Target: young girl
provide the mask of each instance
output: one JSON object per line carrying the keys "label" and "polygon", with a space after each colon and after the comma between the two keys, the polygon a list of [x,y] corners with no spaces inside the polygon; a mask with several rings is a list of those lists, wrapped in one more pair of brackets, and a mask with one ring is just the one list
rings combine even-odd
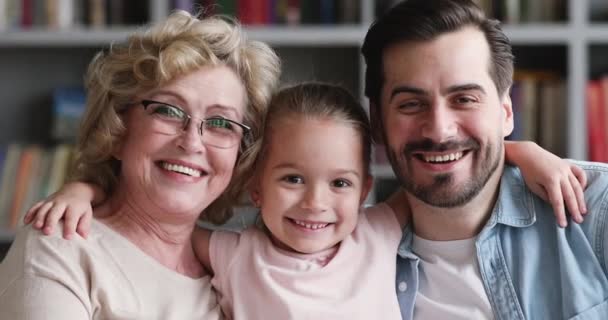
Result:
{"label": "young girl", "polygon": [[[388,204],[381,204],[361,212],[361,207],[371,187],[370,162],[371,135],[366,113],[353,96],[338,86],[315,83],[305,83],[282,90],[272,101],[266,120],[262,140],[255,147],[260,149],[255,172],[250,184],[252,202],[260,209],[261,223],[238,233],[200,229],[196,231],[193,239],[196,252],[201,262],[214,276],[212,283],[219,294],[219,301],[226,316],[231,319],[306,319],[310,318],[401,319],[395,292],[395,256],[408,216],[408,210],[392,210]],[[26,217],[26,222],[36,221],[36,227],[43,227],[46,218],[46,232],[51,232],[52,227],[63,214],[71,222],[63,227],[72,233],[79,221],[80,234],[91,223],[84,211],[94,193],[101,199],[100,191],[86,184],[76,183],[67,186],[54,197],[33,207]],[[532,149],[524,159],[529,162],[558,164],[563,167],[562,161],[539,149]],[[576,199],[581,203],[579,185],[573,185],[577,197],[567,205],[575,212],[579,211]],[[574,172],[584,186],[585,177],[578,168],[566,165],[568,173]],[[540,167],[531,171],[540,177],[552,170]]]}

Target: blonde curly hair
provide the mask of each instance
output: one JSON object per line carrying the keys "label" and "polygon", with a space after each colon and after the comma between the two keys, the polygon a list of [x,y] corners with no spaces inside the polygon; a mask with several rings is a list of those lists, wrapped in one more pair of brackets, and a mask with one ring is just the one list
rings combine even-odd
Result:
{"label": "blonde curly hair", "polygon": [[[99,52],[93,59],[88,68],[85,83],[87,91],[87,107],[82,120],[71,179],[88,182],[101,186],[108,195],[115,189],[120,171],[120,162],[111,155],[125,134],[125,127],[120,115],[136,96],[164,85],[176,78],[206,66],[226,65],[239,76],[246,90],[248,100],[243,122],[250,127],[253,140],[258,140],[268,104],[276,88],[280,74],[280,61],[274,51],[267,45],[261,42],[248,40],[238,22],[223,16],[212,16],[200,18],[183,11],[176,11],[165,20],[145,30],[133,33],[124,43],[111,45],[109,49]],[[225,192],[205,209],[201,218],[217,223],[225,222],[232,214],[231,207],[242,193],[256,155],[253,149],[241,148],[230,185]]]}

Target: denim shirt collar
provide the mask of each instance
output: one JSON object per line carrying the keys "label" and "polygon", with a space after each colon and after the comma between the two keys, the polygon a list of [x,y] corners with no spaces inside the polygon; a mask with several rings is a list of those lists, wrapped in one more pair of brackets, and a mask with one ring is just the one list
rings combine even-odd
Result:
{"label": "denim shirt collar", "polygon": [[[499,194],[491,215],[489,219],[477,238],[482,239],[491,234],[491,230],[498,224],[502,224],[512,227],[521,228],[530,226],[534,224],[536,220],[536,215],[534,203],[534,196],[525,184],[520,171],[516,166],[505,165],[503,174],[501,178]],[[420,259],[412,252],[413,231],[410,223],[403,229],[403,235],[398,250],[398,255],[402,258],[416,260]]]}

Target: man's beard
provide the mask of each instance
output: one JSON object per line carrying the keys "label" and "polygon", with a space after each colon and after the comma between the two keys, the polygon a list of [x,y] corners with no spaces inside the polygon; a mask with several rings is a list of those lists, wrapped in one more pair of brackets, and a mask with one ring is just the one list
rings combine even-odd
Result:
{"label": "man's beard", "polygon": [[[420,200],[432,206],[444,208],[453,208],[465,205],[478,195],[499,166],[502,153],[498,146],[489,145],[482,151],[479,142],[472,139],[459,142],[453,141],[437,144],[430,140],[426,139],[421,141],[406,144],[399,158],[394,150],[388,147],[387,151],[389,160],[395,172],[403,187],[411,194]],[[471,176],[462,186],[454,185],[454,173],[437,174],[433,178],[433,182],[429,185],[421,185],[416,183],[411,175],[413,158],[412,153],[416,151],[437,152],[445,152],[451,150],[462,150],[467,149],[469,153],[480,152],[473,160],[474,168]],[[405,159],[411,159],[406,164]],[[404,165],[408,166],[406,173]]]}

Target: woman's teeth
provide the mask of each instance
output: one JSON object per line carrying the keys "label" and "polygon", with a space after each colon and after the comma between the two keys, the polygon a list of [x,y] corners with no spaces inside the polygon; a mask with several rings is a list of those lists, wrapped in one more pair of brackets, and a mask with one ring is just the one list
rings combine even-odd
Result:
{"label": "woman's teeth", "polygon": [[188,167],[182,165],[172,164],[164,162],[163,161],[162,166],[162,167],[167,170],[195,177],[199,177],[203,174],[199,170]]}
{"label": "woman's teeth", "polygon": [[427,162],[439,163],[444,162],[459,160],[463,155],[463,152],[457,152],[455,153],[443,155],[439,155],[433,156],[434,155],[424,156],[424,160]]}

